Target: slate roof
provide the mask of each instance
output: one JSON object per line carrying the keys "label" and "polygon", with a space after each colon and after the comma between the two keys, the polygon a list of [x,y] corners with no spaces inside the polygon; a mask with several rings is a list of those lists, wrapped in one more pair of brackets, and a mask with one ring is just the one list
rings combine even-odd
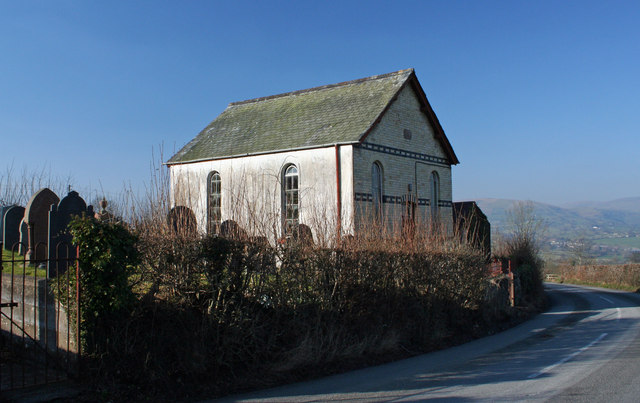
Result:
{"label": "slate roof", "polygon": [[376,124],[400,91],[410,81],[420,97],[424,98],[423,109],[431,121],[440,140],[452,164],[459,163],[418,82],[413,69],[407,69],[391,73],[288,93],[232,103],[212,122],[168,161],[168,165],[224,158],[270,153],[289,150],[313,148],[338,144],[352,144],[361,142]]}

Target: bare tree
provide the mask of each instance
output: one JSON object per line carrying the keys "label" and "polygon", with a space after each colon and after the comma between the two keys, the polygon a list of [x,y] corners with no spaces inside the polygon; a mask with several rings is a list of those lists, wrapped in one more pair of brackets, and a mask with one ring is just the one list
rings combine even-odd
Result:
{"label": "bare tree", "polygon": [[21,172],[17,173],[14,164],[11,163],[0,176],[0,206],[3,206],[15,204],[24,206],[35,192],[42,188],[47,187],[60,195],[65,193],[72,181],[70,177],[63,180],[58,177],[53,175],[50,167],[44,166],[40,169],[34,168],[23,167]]}
{"label": "bare tree", "polygon": [[541,219],[536,216],[534,203],[530,201],[518,201],[506,212],[507,220],[511,243],[515,246],[525,249],[529,249],[533,255],[538,256],[540,252],[542,244],[542,240],[547,229],[547,224]]}
{"label": "bare tree", "polygon": [[539,300],[543,294],[542,271],[543,261],[540,255],[542,240],[546,231],[546,223],[536,216],[534,202],[527,201],[525,202],[516,202],[507,212],[508,233],[496,237],[497,242],[495,254],[499,256],[507,257],[511,260],[520,283],[523,298],[529,300]]}
{"label": "bare tree", "polygon": [[571,243],[571,247],[575,260],[574,262],[578,265],[582,265],[589,264],[593,257],[591,250],[593,247],[593,241],[583,236],[575,240]]}

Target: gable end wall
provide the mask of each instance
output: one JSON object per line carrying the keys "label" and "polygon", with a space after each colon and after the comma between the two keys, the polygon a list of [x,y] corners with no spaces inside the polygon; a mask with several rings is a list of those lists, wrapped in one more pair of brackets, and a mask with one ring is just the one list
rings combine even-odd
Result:
{"label": "gable end wall", "polygon": [[[432,171],[436,171],[440,179],[440,220],[450,232],[452,225],[452,189],[451,166],[426,116],[420,109],[421,105],[413,89],[408,84],[398,95],[378,124],[369,134],[361,146],[354,148],[354,188],[356,211],[356,221],[372,208],[372,202],[364,200],[371,192],[371,166],[377,160],[383,167],[383,193],[387,202],[383,204],[386,217],[397,222],[400,218],[403,209],[398,199],[407,194],[407,188],[410,183],[419,201],[416,214],[417,218],[424,220],[428,219],[430,212],[428,204],[431,198],[429,179]],[[405,129],[411,130],[411,139],[406,139],[403,134]]]}

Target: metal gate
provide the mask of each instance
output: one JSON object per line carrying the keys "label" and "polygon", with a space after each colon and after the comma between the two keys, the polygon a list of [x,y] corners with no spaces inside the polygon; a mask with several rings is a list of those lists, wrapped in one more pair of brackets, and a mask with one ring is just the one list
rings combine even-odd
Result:
{"label": "metal gate", "polygon": [[[79,281],[78,250],[66,244],[57,244],[55,253],[49,254],[44,243],[34,246],[37,252],[42,248],[45,253],[24,253],[27,249],[25,245],[19,244],[12,245],[10,250],[6,250],[0,241],[0,266],[2,270],[0,277],[0,300],[1,304],[0,325],[0,391],[4,391],[28,387],[66,380],[78,374],[81,350],[78,328],[80,316],[79,303]],[[34,259],[28,260],[26,256],[46,256],[50,258],[40,260]]]}

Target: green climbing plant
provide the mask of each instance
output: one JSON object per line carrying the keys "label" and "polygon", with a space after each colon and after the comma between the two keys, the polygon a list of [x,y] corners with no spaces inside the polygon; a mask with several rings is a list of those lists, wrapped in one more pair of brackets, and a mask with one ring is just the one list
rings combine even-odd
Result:
{"label": "green climbing plant", "polygon": [[[129,275],[139,263],[140,259],[136,247],[137,237],[122,224],[101,222],[89,217],[78,217],[73,219],[69,225],[74,245],[79,247],[80,313],[80,339],[85,352],[92,353],[104,350],[109,340],[111,332],[118,327],[118,323],[128,317],[136,300],[128,281]],[[76,275],[64,276],[60,280],[66,284],[59,296],[67,306],[76,300]]]}

